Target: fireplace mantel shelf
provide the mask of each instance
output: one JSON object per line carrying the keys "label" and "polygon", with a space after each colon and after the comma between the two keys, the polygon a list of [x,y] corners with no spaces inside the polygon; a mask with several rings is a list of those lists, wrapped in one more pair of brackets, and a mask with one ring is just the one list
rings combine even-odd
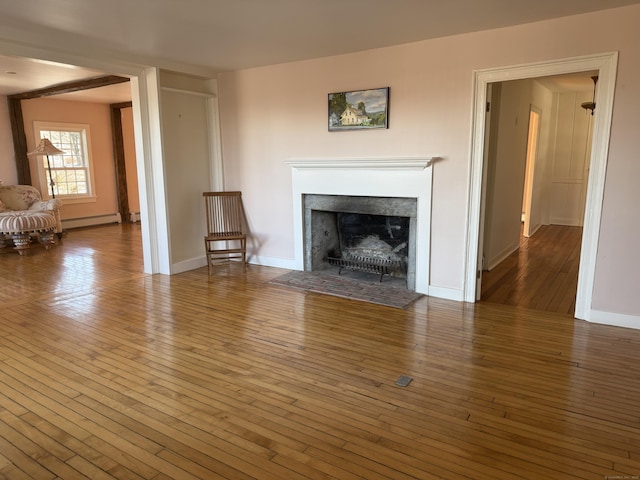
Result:
{"label": "fireplace mantel shelf", "polygon": [[386,157],[384,158],[342,158],[320,159],[294,159],[286,160],[284,163],[294,168],[301,169],[305,168],[312,169],[382,169],[405,170],[423,170],[430,166],[434,157]]}

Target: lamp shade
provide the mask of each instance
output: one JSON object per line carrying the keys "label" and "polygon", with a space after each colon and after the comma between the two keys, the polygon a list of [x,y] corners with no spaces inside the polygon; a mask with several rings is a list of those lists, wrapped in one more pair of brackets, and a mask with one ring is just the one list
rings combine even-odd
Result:
{"label": "lamp shade", "polygon": [[26,154],[31,156],[42,155],[54,155],[63,154],[64,152],[59,149],[52,144],[49,139],[43,138],[34,150]]}

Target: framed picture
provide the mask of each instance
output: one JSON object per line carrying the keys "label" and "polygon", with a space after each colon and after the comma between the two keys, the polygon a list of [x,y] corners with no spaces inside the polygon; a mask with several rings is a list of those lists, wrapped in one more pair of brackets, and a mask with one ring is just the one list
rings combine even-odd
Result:
{"label": "framed picture", "polygon": [[364,130],[382,128],[388,128],[389,87],[383,88],[335,93],[328,94],[328,125],[329,131],[355,130]]}

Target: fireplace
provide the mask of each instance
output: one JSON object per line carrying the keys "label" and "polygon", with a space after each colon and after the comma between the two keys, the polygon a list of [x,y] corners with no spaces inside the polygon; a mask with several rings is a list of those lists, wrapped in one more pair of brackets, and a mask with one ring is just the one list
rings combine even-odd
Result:
{"label": "fireplace", "polygon": [[[391,158],[340,158],[288,160],[284,162],[292,168],[293,227],[294,241],[294,258],[288,268],[296,270],[314,270],[313,253],[305,253],[313,221],[335,226],[339,212],[375,216],[409,218],[409,239],[406,252],[399,254],[406,257],[406,282],[409,289],[425,294],[429,294],[431,201],[432,171],[431,158]],[[398,225],[395,220],[389,219],[389,226],[394,232]],[[323,197],[322,206],[312,203]],[[400,209],[388,212],[385,208]],[[388,225],[386,218],[382,224]],[[352,206],[343,208],[346,203]],[[333,233],[327,230],[327,236]]]}
{"label": "fireplace", "polygon": [[415,241],[417,210],[417,200],[413,198],[402,198],[332,195],[304,194],[304,250],[305,260],[304,269],[308,271],[349,269],[378,275],[381,282],[385,275],[392,277],[403,279],[408,289],[415,290]]}

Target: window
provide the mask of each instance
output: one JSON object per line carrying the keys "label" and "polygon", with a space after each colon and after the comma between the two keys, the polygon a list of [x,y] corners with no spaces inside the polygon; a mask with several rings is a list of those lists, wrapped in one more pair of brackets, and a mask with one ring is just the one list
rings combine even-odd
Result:
{"label": "window", "polygon": [[52,144],[65,153],[58,155],[49,155],[48,160],[46,155],[37,157],[41,163],[41,179],[46,181],[42,184],[48,186],[47,193],[51,193],[50,181],[53,180],[55,196],[68,199],[92,197],[93,184],[92,179],[91,164],[89,154],[89,126],[85,125],[36,122],[35,126],[36,144],[43,138],[48,138]]}

